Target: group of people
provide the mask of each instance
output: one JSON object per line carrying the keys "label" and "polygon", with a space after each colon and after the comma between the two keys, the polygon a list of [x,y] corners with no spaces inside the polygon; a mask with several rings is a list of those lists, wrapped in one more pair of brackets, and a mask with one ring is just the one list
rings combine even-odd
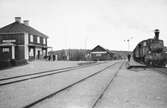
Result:
{"label": "group of people", "polygon": [[44,56],[44,59],[50,61],[55,61],[56,60],[56,56],[54,55],[47,55],[49,56]]}

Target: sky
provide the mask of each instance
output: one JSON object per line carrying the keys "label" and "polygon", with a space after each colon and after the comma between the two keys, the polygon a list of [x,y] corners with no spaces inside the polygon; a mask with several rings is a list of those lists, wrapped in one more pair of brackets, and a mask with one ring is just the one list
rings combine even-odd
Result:
{"label": "sky", "polygon": [[[154,37],[154,29],[160,29],[160,39],[163,39],[166,46],[167,46],[167,0],[0,0],[0,28],[6,25],[14,22],[14,17],[20,17],[24,20],[30,20],[30,26],[49,36],[48,42],[48,46],[53,47],[53,50],[68,49],[93,49],[96,45],[100,45],[106,49],[115,50],[133,50],[139,41]],[[127,40],[129,40],[129,49]]]}

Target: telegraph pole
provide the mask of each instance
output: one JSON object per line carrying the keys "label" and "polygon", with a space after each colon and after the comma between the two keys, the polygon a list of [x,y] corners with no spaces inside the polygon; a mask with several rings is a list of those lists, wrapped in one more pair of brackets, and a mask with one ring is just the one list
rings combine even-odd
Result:
{"label": "telegraph pole", "polygon": [[128,45],[128,49],[127,49],[129,53],[130,49],[130,41],[134,38],[132,37],[126,40],[124,40],[125,43],[126,41]]}

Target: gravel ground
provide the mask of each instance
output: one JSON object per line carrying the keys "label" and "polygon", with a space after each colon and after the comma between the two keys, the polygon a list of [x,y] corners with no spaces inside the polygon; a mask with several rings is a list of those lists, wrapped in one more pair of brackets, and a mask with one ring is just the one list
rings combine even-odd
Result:
{"label": "gravel ground", "polygon": [[0,107],[3,108],[20,108],[32,102],[50,94],[63,88],[79,80],[84,77],[89,75],[99,70],[104,68],[106,66],[111,64],[113,62],[108,62],[108,63],[97,65],[92,67],[70,71],[66,73],[53,75],[53,76],[44,77],[27,81],[14,84],[0,87]]}
{"label": "gravel ground", "polygon": [[71,88],[66,90],[59,94],[35,106],[32,108],[91,108],[97,99],[101,94],[109,82],[111,80],[118,69],[120,65],[120,63],[117,65],[115,65],[106,70],[101,73],[94,76],[81,83],[76,85]]}
{"label": "gravel ground", "polygon": [[79,62],[80,63],[82,63],[85,61],[78,61],[80,62],[76,61],[53,61],[55,62],[51,61],[46,61],[39,60],[35,61],[29,62],[29,64],[20,66],[18,66],[11,68],[3,70],[0,70],[0,79],[3,78],[10,77],[18,75],[22,75],[27,74],[38,72],[49,70],[62,68],[72,66],[77,66]]}
{"label": "gravel ground", "polygon": [[[150,69],[144,69],[140,68],[127,70],[125,64],[119,73],[103,96],[99,102],[96,106],[96,108],[167,108],[167,75],[156,72]],[[46,96],[79,80],[82,78],[87,76],[115,62],[114,60],[113,62],[109,62],[91,67],[70,71],[66,73],[30,80],[6,86],[0,86],[0,108],[20,108],[34,101]],[[35,108],[66,108],[91,108],[91,106],[104,88],[112,76],[114,71],[117,67],[111,68],[106,71],[105,72],[85,81],[80,84],[73,87],[57,95],[52,98],[37,105]],[[50,68],[54,69],[56,68],[60,68],[64,66],[72,66],[77,65],[77,62],[59,62],[41,63],[37,61],[31,64],[25,68],[23,68],[24,66],[13,68],[6,70],[0,71],[0,74],[9,76],[21,74],[33,71],[32,73],[36,71],[43,70]],[[32,67],[37,67],[40,69],[34,70],[29,68]],[[21,69],[23,71],[18,71]]]}
{"label": "gravel ground", "polygon": [[115,79],[113,83],[107,91],[97,106],[97,108],[167,108],[167,76],[151,70],[147,70],[139,69],[131,71],[124,69],[118,74],[118,75],[116,79]]}

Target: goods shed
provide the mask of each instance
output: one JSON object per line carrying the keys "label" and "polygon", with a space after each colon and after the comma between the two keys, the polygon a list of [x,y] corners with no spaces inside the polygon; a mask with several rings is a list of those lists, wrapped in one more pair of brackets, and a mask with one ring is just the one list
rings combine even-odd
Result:
{"label": "goods shed", "polygon": [[96,46],[96,47],[92,49],[89,53],[91,60],[98,61],[108,60],[112,60],[113,58],[113,56],[114,54],[108,50],[104,48],[99,45]]}

